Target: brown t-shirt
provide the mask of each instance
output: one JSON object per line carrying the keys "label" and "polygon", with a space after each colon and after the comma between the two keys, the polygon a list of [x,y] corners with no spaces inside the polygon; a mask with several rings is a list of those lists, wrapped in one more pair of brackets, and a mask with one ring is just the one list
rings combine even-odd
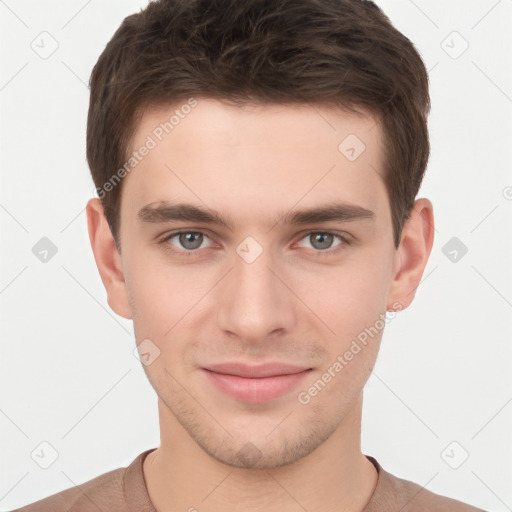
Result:
{"label": "brown t-shirt", "polygon": [[[18,509],[12,512],[96,512],[100,511],[109,512],[156,512],[148,493],[143,474],[143,460],[155,447],[138,455],[128,467],[113,470],[77,486],[68,489]],[[367,456],[378,472],[378,481],[372,497],[362,512],[485,512],[465,503],[435,494],[412,482],[398,478],[385,471],[373,457]]]}

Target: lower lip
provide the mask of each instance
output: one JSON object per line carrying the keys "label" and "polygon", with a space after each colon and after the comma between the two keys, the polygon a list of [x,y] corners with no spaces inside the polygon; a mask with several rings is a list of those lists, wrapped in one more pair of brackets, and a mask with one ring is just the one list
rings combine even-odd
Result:
{"label": "lower lip", "polygon": [[292,390],[308,375],[311,370],[306,370],[299,373],[287,375],[283,375],[261,378],[246,378],[238,376],[216,373],[208,370],[204,370],[208,378],[217,389],[234,398],[240,401],[251,403],[263,403],[274,399]]}

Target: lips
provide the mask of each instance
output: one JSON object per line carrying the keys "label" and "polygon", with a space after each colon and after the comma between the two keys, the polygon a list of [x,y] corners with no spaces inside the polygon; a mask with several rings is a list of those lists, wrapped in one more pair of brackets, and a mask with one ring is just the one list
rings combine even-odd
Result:
{"label": "lips", "polygon": [[291,391],[309,374],[312,369],[283,363],[269,363],[257,366],[234,362],[214,365],[202,369],[207,379],[217,390],[239,401],[256,404],[271,401]]}

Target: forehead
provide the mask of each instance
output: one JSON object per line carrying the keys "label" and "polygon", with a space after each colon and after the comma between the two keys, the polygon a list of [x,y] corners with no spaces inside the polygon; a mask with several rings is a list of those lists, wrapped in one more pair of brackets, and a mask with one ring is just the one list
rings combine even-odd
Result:
{"label": "forehead", "polygon": [[341,201],[375,210],[389,208],[383,180],[382,133],[376,118],[369,113],[360,116],[330,107],[307,104],[295,105],[247,105],[243,107],[228,105],[212,99],[202,98],[189,102],[147,110],[138,125],[128,155],[138,154],[123,186],[122,209],[138,210],[147,204],[162,201],[181,201],[209,207],[248,221],[257,209],[261,215],[266,210],[273,219],[272,212],[293,207],[294,203],[306,207],[327,202]]}

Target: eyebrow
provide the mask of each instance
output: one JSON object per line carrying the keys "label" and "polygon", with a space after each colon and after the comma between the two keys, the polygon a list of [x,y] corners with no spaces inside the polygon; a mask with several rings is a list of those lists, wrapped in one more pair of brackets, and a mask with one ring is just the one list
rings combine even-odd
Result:
{"label": "eyebrow", "polygon": [[[172,203],[168,201],[147,204],[140,209],[137,215],[142,222],[151,223],[163,223],[171,221],[188,221],[220,226],[232,230],[234,225],[233,221],[214,210],[184,203]],[[280,222],[291,225],[298,225],[313,224],[332,221],[347,222],[368,219],[375,219],[375,212],[357,205],[338,203],[330,203],[316,207],[298,210],[290,210],[277,215],[274,225]]]}

